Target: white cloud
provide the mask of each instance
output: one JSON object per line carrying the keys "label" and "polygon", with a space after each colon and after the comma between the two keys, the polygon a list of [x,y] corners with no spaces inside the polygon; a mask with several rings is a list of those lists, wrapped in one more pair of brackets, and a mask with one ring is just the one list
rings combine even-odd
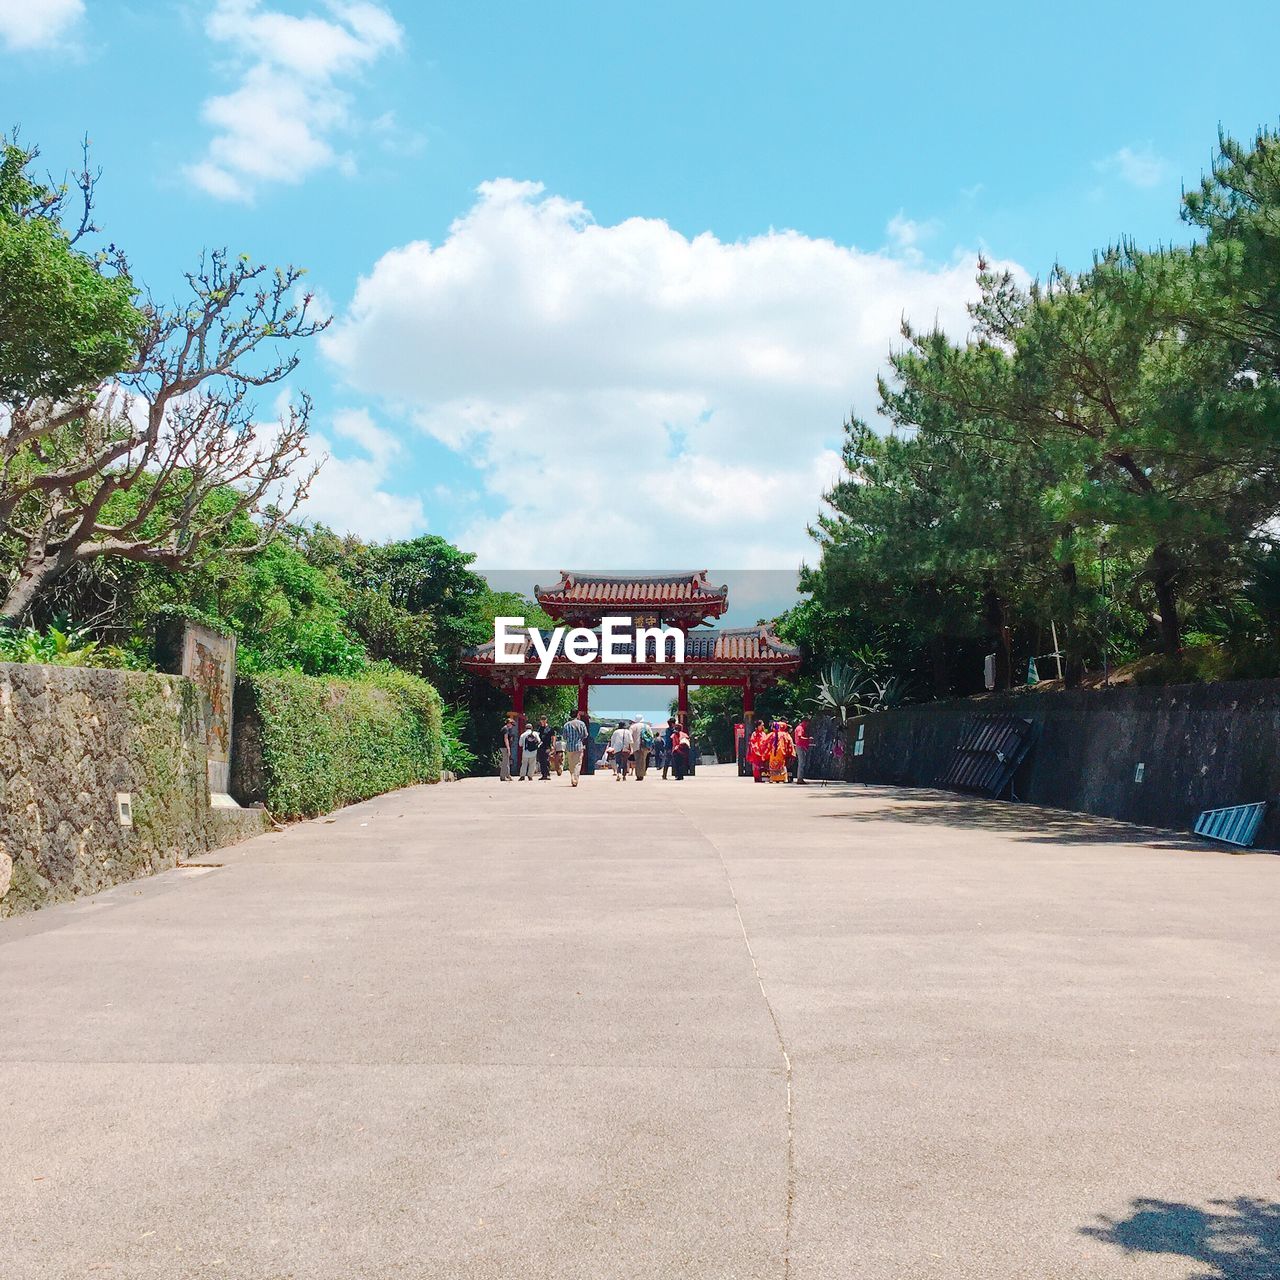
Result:
{"label": "white cloud", "polygon": [[6,48],[14,51],[47,48],[57,45],[67,37],[84,13],[83,0],[0,0],[0,39]]}
{"label": "white cloud", "polygon": [[364,456],[334,456],[335,442],[321,434],[312,437],[312,453],[329,453],[314,483],[301,515],[325,524],[341,533],[354,533],[371,541],[413,537],[425,530],[426,522],[421,499],[393,495],[383,488],[396,465],[402,446],[398,438],[376,424],[365,410],[345,410],[333,415],[332,434],[358,449]]}
{"label": "white cloud", "polygon": [[1151,145],[1136,149],[1125,146],[1094,166],[1100,171],[1118,175],[1121,180],[1134,187],[1145,189],[1155,187],[1165,180],[1171,173],[1171,166],[1164,158],[1155,153]]}
{"label": "white cloud", "polygon": [[261,183],[273,182],[297,183],[315,170],[333,165],[350,172],[354,162],[334,149],[334,135],[353,126],[349,97],[340,82],[355,76],[401,42],[402,30],[388,11],[373,3],[327,3],[327,17],[315,13],[299,16],[263,8],[260,0],[218,0],[205,22],[207,35],[230,50],[239,82],[231,92],[207,99],[201,115],[215,129],[204,158],[186,168],[188,179],[216,198],[249,200]]}
{"label": "white cloud", "polygon": [[536,184],[499,180],[482,185],[477,201],[438,246],[416,241],[383,254],[322,346],[355,389],[386,399],[479,469],[488,497],[460,538],[490,568],[537,565],[791,567],[812,551],[805,532],[839,466],[840,425],[853,406],[866,415],[874,411],[874,380],[906,314],[922,325],[938,319],[953,333],[968,330],[965,302],[974,296],[975,255],[939,267],[782,231],[728,244],[707,233],[688,239],[660,219],[632,218],[613,226],[598,226],[582,206],[545,192]]}
{"label": "white cloud", "polygon": [[903,255],[918,262],[923,256],[920,244],[936,235],[941,225],[936,219],[918,221],[906,217],[904,211],[900,211],[888,221],[886,232],[892,245]]}

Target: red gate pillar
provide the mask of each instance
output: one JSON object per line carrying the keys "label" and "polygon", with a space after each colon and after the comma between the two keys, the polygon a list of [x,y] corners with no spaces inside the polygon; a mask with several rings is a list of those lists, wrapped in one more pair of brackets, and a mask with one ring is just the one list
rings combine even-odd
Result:
{"label": "red gate pillar", "polygon": [[579,719],[583,721],[588,727],[589,735],[588,741],[584,744],[584,755],[582,765],[582,771],[585,776],[594,776],[594,766],[589,715],[589,682],[581,681],[578,686],[577,714]]}
{"label": "red gate pillar", "polygon": [[746,750],[752,733],[754,729],[754,692],[749,680],[743,685],[743,732],[741,749],[738,753],[738,769],[740,776],[745,776],[751,772],[746,759]]}
{"label": "red gate pillar", "polygon": [[516,680],[512,692],[512,701],[516,722],[517,732],[516,749],[513,755],[512,765],[514,770],[519,771],[522,750],[520,743],[525,725],[524,708],[524,685],[522,681]]}
{"label": "red gate pillar", "polygon": [[689,693],[687,681],[681,680],[678,684],[678,718],[681,724],[687,731],[689,727]]}

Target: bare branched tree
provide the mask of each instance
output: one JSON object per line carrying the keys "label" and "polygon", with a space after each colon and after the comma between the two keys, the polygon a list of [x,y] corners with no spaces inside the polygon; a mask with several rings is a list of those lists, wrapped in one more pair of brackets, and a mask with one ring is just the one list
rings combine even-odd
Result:
{"label": "bare branched tree", "polygon": [[[305,396],[285,409],[281,420],[264,425],[255,415],[252,391],[281,383],[294,371],[299,357],[289,344],[319,333],[330,321],[312,315],[313,298],[300,290],[301,271],[293,267],[272,270],[221,251],[208,254],[187,278],[192,297],[186,305],[168,309],[148,300],[143,306],[135,357],[126,369],[66,396],[9,396],[0,407],[0,543],[10,570],[0,605],[0,624],[18,621],[42,589],[74,563],[107,555],[173,567],[205,559],[216,551],[248,553],[264,544],[297,509],[319,468],[305,464],[310,402]],[[85,216],[76,238],[88,227],[92,178],[85,172]],[[37,197],[32,213],[48,217],[47,197]],[[235,525],[242,533],[228,546],[221,537]],[[254,516],[252,537],[242,537],[246,516]]]}

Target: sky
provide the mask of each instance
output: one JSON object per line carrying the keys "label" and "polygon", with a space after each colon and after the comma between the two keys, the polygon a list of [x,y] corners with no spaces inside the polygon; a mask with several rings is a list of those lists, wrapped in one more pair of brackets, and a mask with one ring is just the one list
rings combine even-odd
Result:
{"label": "sky", "polygon": [[1279,121],[1274,69],[1280,14],[1273,0],[1238,0],[1227,14],[1161,3],[917,3],[910,7],[840,3],[449,4],[252,0],[0,0],[0,121],[16,123],[55,173],[74,165],[85,134],[102,171],[98,220],[157,298],[180,297],[183,273],[208,245],[302,266],[333,326],[309,345],[285,395],[312,394],[317,450],[329,455],[306,514],[374,540],[438,533],[477,553],[480,568],[704,568],[792,570],[813,553],[807,530],[837,472],[844,420],[875,415],[875,379],[905,317],[963,335],[978,253],[1032,277],[1060,262],[1074,268],[1121,235],[1145,244],[1185,240],[1178,197],[1210,164],[1219,127],[1244,136]]}

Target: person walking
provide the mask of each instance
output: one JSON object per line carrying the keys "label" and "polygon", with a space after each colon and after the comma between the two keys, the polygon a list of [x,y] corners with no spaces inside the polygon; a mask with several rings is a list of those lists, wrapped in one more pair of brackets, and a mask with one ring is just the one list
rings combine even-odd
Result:
{"label": "person walking", "polygon": [[659,731],[654,736],[653,745],[650,752],[649,765],[656,770],[662,768],[664,777],[668,766],[667,747],[665,732]]}
{"label": "person walking", "polygon": [[552,729],[552,739],[550,757],[551,765],[557,777],[562,776],[565,753],[563,739],[558,731]]}
{"label": "person walking", "polygon": [[639,717],[631,724],[632,752],[636,781],[643,781],[647,769],[650,755],[654,742],[654,737],[651,727],[643,717]]}
{"label": "person walking", "polygon": [[512,780],[511,768],[516,744],[517,730],[514,718],[508,715],[499,735],[499,776],[501,781],[508,781]]}
{"label": "person walking", "polygon": [[808,716],[803,716],[797,723],[794,734],[794,743],[796,751],[796,768],[795,781],[797,785],[805,785],[810,751],[812,746],[812,738],[810,734]]}
{"label": "person walking", "polygon": [[679,781],[684,779],[688,768],[691,752],[691,740],[683,725],[677,722],[672,731],[671,748],[672,762],[675,780]]}
{"label": "person walking", "polygon": [[571,785],[577,788],[588,734],[587,726],[577,713],[565,723],[562,729],[562,736],[564,744],[565,764],[569,774]]}
{"label": "person walking", "polygon": [[670,717],[663,733],[663,754],[662,777],[665,781],[668,776],[668,770],[672,763],[672,742],[675,729],[678,723],[675,717]]}
{"label": "person walking", "polygon": [[541,738],[537,729],[531,724],[526,727],[519,739],[520,757],[519,780],[532,780],[537,759],[541,746]]}
{"label": "person walking", "polygon": [[615,771],[615,780],[621,781],[626,779],[628,766],[631,750],[631,736],[629,728],[620,725],[612,732],[609,747]]}
{"label": "person walking", "polygon": [[550,757],[553,736],[547,716],[543,715],[540,719],[538,729],[540,740],[537,756],[540,780],[550,780]]}

